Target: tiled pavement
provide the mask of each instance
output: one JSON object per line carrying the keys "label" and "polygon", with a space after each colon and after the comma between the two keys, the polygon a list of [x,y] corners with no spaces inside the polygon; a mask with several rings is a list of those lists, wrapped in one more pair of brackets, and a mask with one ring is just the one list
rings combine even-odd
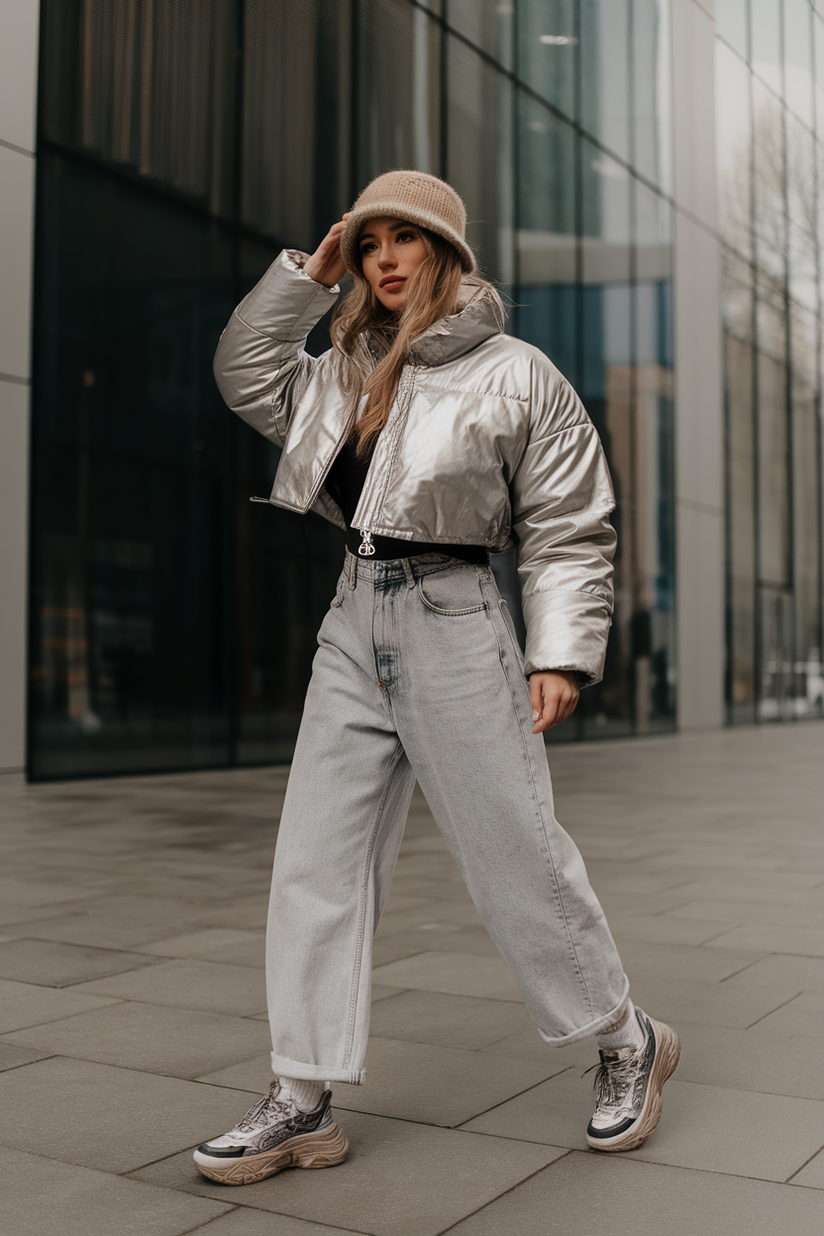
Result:
{"label": "tiled pavement", "polygon": [[559,815],[579,843],[607,911],[639,1004],[679,1028],[683,1062],[666,1091],[664,1122],[641,1150],[619,1157],[588,1152],[582,1135],[590,1109],[593,1043],[554,1052],[540,1041],[419,796],[415,799],[390,899],[377,941],[372,1044],[366,1085],[336,1088],[337,1110],[353,1147],[344,1166],[317,1173],[291,1171],[242,1190],[211,1185],[192,1166],[192,1145],[232,1124],[268,1081],[262,938],[271,854],[285,768],[35,786],[0,781],[0,1143],[3,1147],[0,1219],[5,1236],[327,1236],[342,1232],[394,1236],[592,1236],[805,1235],[824,1231],[824,724],[812,724],[551,748]]}

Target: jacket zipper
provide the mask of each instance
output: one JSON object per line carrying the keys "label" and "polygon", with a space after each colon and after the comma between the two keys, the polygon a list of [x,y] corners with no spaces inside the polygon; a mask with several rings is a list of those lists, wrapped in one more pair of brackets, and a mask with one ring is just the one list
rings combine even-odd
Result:
{"label": "jacket zipper", "polygon": [[[404,393],[405,398],[399,409],[398,417],[393,428],[395,435],[387,465],[385,478],[379,500],[373,509],[377,511],[383,503],[400,445],[400,441],[414,390],[415,374],[413,369],[409,377],[407,389]],[[374,555],[376,551],[373,541],[373,533],[369,527],[357,529],[361,533],[362,541],[358,548],[358,555],[364,557],[369,557]]]}

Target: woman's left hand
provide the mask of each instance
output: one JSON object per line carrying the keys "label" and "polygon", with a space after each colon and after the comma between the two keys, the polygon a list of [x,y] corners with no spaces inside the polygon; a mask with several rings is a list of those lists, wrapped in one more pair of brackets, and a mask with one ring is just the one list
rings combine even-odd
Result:
{"label": "woman's left hand", "polygon": [[533,733],[538,734],[563,722],[571,715],[577,704],[580,692],[577,673],[567,671],[533,672],[529,678],[529,688],[533,711]]}

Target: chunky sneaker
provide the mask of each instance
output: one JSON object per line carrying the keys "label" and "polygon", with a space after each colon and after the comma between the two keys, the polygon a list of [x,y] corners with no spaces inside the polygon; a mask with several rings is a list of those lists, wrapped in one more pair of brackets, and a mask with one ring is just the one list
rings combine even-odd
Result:
{"label": "chunky sneaker", "polygon": [[595,1076],[596,1110],[587,1128],[586,1139],[590,1147],[605,1151],[626,1151],[639,1147],[657,1126],[661,1115],[663,1085],[675,1070],[680,1056],[680,1040],[671,1028],[648,1017],[641,1009],[636,1007],[636,1016],[645,1036],[644,1046],[637,1049],[630,1047],[600,1051],[601,1063]]}
{"label": "chunky sneaker", "polygon": [[330,1106],[331,1091],[325,1090],[317,1107],[309,1112],[301,1112],[285,1091],[280,1098],[281,1084],[276,1078],[267,1094],[254,1104],[234,1129],[198,1147],[194,1154],[194,1161],[201,1174],[220,1183],[239,1185],[257,1182],[288,1167],[321,1168],[340,1164],[346,1156],[349,1142],[332,1117]]}

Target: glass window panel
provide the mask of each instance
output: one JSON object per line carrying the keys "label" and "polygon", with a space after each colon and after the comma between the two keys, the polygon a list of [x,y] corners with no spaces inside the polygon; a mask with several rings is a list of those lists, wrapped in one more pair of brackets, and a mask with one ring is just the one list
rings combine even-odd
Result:
{"label": "glass window panel", "polygon": [[751,74],[747,65],[720,40],[716,45],[715,77],[716,89],[716,142],[718,179],[719,226],[725,241],[743,255],[750,256],[752,247],[751,204],[752,172]]}
{"label": "glass window panel", "polygon": [[816,13],[813,24],[815,75],[815,116],[816,130],[819,141],[824,141],[824,21]]}
{"label": "glass window panel", "polygon": [[748,38],[748,5],[747,0],[715,0],[714,11],[717,33],[746,61],[749,57]]}
{"label": "glass window panel", "polygon": [[439,174],[441,157],[439,127],[440,89],[440,26],[423,11],[393,0],[361,0],[358,26],[360,38],[357,75],[358,121],[355,147],[357,170],[356,192],[375,176],[391,168],[415,168],[435,174]]}
{"label": "glass window panel", "polygon": [[544,350],[571,381],[575,382],[577,358],[577,211],[573,129],[529,96],[518,93],[517,287],[512,318],[516,334]]}
{"label": "glass window panel", "polygon": [[816,165],[818,148],[812,133],[792,115],[787,114],[786,179],[787,183],[789,284],[792,297],[802,305],[814,312],[818,306],[818,247],[816,238],[817,182]]}
{"label": "glass window panel", "polygon": [[516,19],[516,0],[444,0],[445,15],[448,25],[495,59],[506,69],[514,69],[514,27]]}
{"label": "glass window panel", "polygon": [[[725,353],[726,367],[728,571],[728,702],[732,721],[742,723],[755,721],[755,696],[756,634],[755,607],[756,588],[755,571],[753,409],[753,354],[751,345],[727,333]],[[748,274],[746,267],[739,263],[738,282],[743,284]]]}
{"label": "glass window panel", "polygon": [[751,30],[751,52],[753,69],[776,94],[781,95],[783,90],[781,22],[780,0],[751,0],[750,10]]}
{"label": "glass window panel", "polygon": [[785,133],[784,110],[779,101],[759,81],[753,81],[754,126],[754,211],[756,258],[762,273],[775,281],[776,289],[783,288],[785,272],[786,219],[785,182]]}
{"label": "glass window panel", "polygon": [[788,487],[789,477],[786,342],[786,330],[783,299],[779,304],[772,298],[773,288],[767,283],[765,296],[758,301],[757,310],[759,349],[757,374],[759,487],[758,492],[760,556],[760,576],[762,583],[786,588],[789,584],[789,516]]}
{"label": "glass window panel", "polygon": [[578,41],[575,5],[573,0],[531,0],[525,4],[521,4],[518,11],[518,71],[520,78],[539,94],[572,118],[575,110]]}
{"label": "glass window panel", "polygon": [[783,0],[784,32],[784,62],[785,96],[788,107],[808,126],[813,126],[813,103],[812,16],[808,0]]}
{"label": "glass window panel", "polygon": [[821,584],[821,554],[820,431],[816,407],[817,323],[814,315],[795,311],[791,323],[792,377],[792,435],[793,575],[796,604],[795,657],[793,680],[795,713],[799,716],[820,716],[824,707],[822,667]]}
{"label": "glass window panel", "polygon": [[629,68],[630,59],[629,0],[580,0],[579,37],[580,41],[581,107],[580,122],[586,131],[626,162],[630,160],[630,105]]}
{"label": "glass window panel", "polygon": [[465,200],[468,216],[467,235],[486,271],[507,287],[514,279],[513,89],[510,82],[458,39],[450,38],[448,44],[448,128],[446,177]]}
{"label": "glass window panel", "polygon": [[632,31],[632,93],[634,117],[633,168],[667,192],[671,189],[672,162],[671,137],[671,57],[669,15],[669,0],[634,0]]}

